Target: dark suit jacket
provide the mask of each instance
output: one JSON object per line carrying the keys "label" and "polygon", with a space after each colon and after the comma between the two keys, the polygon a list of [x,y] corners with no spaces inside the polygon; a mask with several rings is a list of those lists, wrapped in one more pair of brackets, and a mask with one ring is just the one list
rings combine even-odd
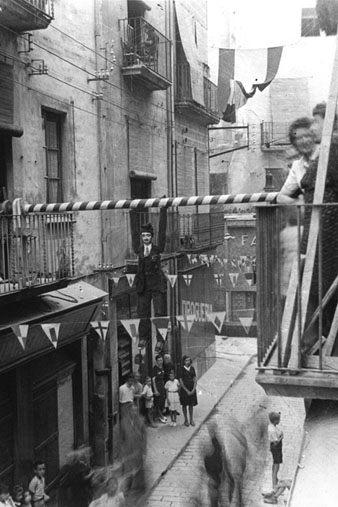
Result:
{"label": "dark suit jacket", "polygon": [[[136,231],[136,212],[132,209],[130,213],[132,238],[134,250],[138,255],[138,268],[135,280],[137,293],[140,294],[144,291],[146,287],[154,291],[159,291],[165,293],[167,290],[167,283],[166,278],[161,268],[160,258],[165,247],[167,212],[166,208],[160,208],[160,215],[158,237],[158,245],[152,243],[151,253],[146,260],[144,256],[144,246],[140,244],[140,231]],[[147,278],[146,285],[145,284],[145,278]]]}

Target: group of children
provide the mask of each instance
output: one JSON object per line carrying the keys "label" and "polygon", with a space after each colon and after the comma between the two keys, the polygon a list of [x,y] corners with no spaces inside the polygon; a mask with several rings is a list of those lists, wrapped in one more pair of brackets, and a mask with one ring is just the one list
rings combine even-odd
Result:
{"label": "group of children", "polygon": [[17,507],[21,506],[32,507],[45,507],[46,503],[49,499],[48,495],[45,492],[45,464],[41,461],[35,462],[33,467],[34,471],[34,475],[29,484],[28,489],[26,489],[21,485],[15,485],[11,496],[9,488],[6,484],[0,484],[0,507]]}
{"label": "group of children", "polygon": [[[169,380],[165,383],[166,397],[167,407],[169,411],[171,420],[170,426],[176,427],[176,421],[178,409],[180,403],[179,398],[179,392],[180,386],[179,381],[175,377],[175,373],[173,369],[169,373]],[[154,421],[154,393],[152,387],[152,379],[148,376],[146,379],[141,395],[143,396],[145,401],[146,417],[150,427],[156,428],[157,426]],[[167,419],[164,417],[165,421]]]}

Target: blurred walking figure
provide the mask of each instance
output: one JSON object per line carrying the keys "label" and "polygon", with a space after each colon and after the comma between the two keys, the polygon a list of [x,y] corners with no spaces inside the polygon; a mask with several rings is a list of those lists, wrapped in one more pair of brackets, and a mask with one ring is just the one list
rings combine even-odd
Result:
{"label": "blurred walking figure", "polygon": [[90,462],[91,452],[89,447],[81,446],[81,447],[67,455],[66,463],[61,469],[61,475],[59,493],[61,507],[87,507],[91,499],[92,494],[91,481],[91,474],[92,470],[90,466]]}

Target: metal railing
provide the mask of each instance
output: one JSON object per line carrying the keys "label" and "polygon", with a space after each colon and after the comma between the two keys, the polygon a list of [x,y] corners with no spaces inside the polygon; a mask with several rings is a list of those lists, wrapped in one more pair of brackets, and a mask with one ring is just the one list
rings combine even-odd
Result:
{"label": "metal railing", "polygon": [[275,147],[279,147],[281,148],[290,145],[289,134],[288,132],[289,128],[289,123],[269,122],[262,122],[261,125],[261,147],[267,149]]}
{"label": "metal railing", "polygon": [[24,215],[0,216],[0,294],[8,293],[28,287],[47,284],[74,275],[74,252],[73,229],[73,220],[71,212],[61,214],[32,214]]}
{"label": "metal railing", "polygon": [[[189,63],[179,63],[175,65],[175,101],[178,102],[193,101],[191,78],[191,71]],[[204,75],[203,80],[204,106],[207,111],[215,115],[218,115],[217,98],[217,86]]]}
{"label": "metal railing", "polygon": [[33,6],[37,9],[41,11],[45,14],[52,18],[54,18],[54,0],[23,0],[27,3]]}
{"label": "metal railing", "polygon": [[[338,301],[338,262],[336,261],[338,249],[338,237],[334,230],[338,215],[338,204],[324,204],[315,206],[310,204],[302,206],[269,206],[256,208],[257,242],[257,309],[258,339],[258,366],[274,369],[291,369],[301,370],[305,368],[324,370],[327,362],[324,356],[331,353],[336,346],[336,334],[332,330],[338,323],[335,313]],[[314,261],[312,270],[306,263],[309,253],[307,244],[308,240],[310,219],[313,213],[318,214],[319,225],[317,242],[311,242]],[[308,294],[308,298],[306,308],[304,302],[304,293]],[[333,360],[338,358],[329,358],[329,362]]]}
{"label": "metal railing", "polygon": [[170,41],[159,31],[141,17],[135,17],[137,18],[119,19],[120,27],[123,55],[123,66],[127,66],[144,65],[166,79],[171,80],[171,56]]}
{"label": "metal railing", "polygon": [[[215,246],[223,242],[224,238],[224,212],[207,213],[199,214],[195,213],[187,214],[182,214],[177,212],[171,213],[168,212],[167,218],[166,239],[165,253],[171,253],[190,250],[197,250],[202,248]],[[158,235],[159,216],[159,212],[138,212],[138,229],[143,223],[151,222],[154,230],[154,243],[156,243]],[[127,256],[132,259],[135,255],[132,250],[131,237],[130,233]],[[129,213],[125,211],[125,216],[129,219]]]}

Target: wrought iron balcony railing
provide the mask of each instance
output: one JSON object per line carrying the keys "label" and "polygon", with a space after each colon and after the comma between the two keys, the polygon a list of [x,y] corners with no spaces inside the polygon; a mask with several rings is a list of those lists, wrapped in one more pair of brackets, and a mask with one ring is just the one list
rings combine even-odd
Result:
{"label": "wrought iron balcony railing", "polygon": [[[171,84],[171,43],[164,35],[141,17],[135,17],[137,18],[119,19],[120,25],[121,39],[123,54],[123,68],[135,67],[133,76],[137,70],[135,69],[144,67],[164,80],[164,84],[160,78],[157,85],[167,87]],[[154,80],[154,76],[144,74],[141,79]],[[129,75],[132,69],[129,69]]]}
{"label": "wrought iron balcony railing", "polygon": [[43,29],[47,28],[54,17],[54,0],[14,0],[16,1],[2,2],[1,7],[1,24],[16,31],[24,32],[22,31]]}
{"label": "wrought iron balcony railing", "polygon": [[[271,206],[257,207],[257,257],[258,367],[276,372],[329,371],[338,371],[338,343],[337,339],[338,319],[338,269],[337,256],[338,246],[335,217],[338,213],[338,204],[329,204],[296,206]],[[310,216],[315,213],[318,219],[318,236],[316,241],[309,228]],[[308,263],[312,254],[313,266]],[[283,383],[287,384],[287,377],[283,376]]]}
{"label": "wrought iron balcony railing", "polygon": [[53,283],[61,279],[70,277],[74,275],[73,219],[70,213],[58,214],[39,214],[0,216],[0,295],[9,293],[27,288]]}
{"label": "wrought iron balcony railing", "polygon": [[[166,241],[165,253],[169,254],[182,251],[196,251],[206,248],[215,246],[223,242],[224,238],[224,212],[206,213],[199,214],[195,213],[188,214],[174,213],[168,212],[167,220]],[[147,222],[151,222],[154,229],[154,242],[156,242],[158,236],[159,212],[138,212],[138,227]],[[137,257],[132,250],[131,239],[130,235],[127,254],[128,258]],[[126,213],[127,218],[129,213]]]}
{"label": "wrought iron balcony railing", "polygon": [[284,149],[290,145],[288,130],[289,130],[289,123],[269,122],[261,122],[261,145],[262,149]]}
{"label": "wrought iron balcony railing", "polygon": [[[190,63],[180,63],[176,64],[175,81],[175,103],[177,104],[187,102],[194,103],[192,89]],[[217,86],[205,76],[203,78],[203,92],[204,102],[203,106],[206,112],[213,116],[218,118],[217,95]]]}

